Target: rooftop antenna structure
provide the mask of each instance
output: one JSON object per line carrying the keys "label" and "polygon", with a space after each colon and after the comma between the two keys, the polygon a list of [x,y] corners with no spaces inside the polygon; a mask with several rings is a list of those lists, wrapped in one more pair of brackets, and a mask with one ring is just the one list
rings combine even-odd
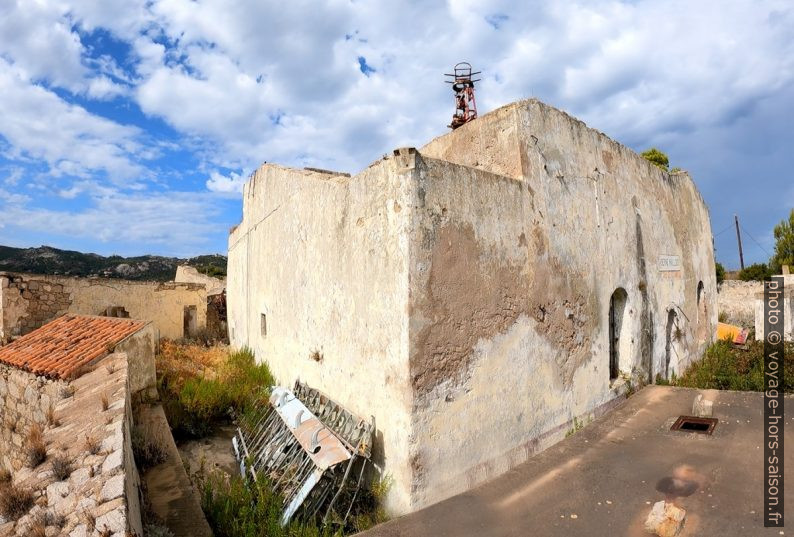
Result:
{"label": "rooftop antenna structure", "polygon": [[474,79],[471,77],[481,74],[481,72],[472,72],[472,67],[470,63],[466,62],[460,62],[454,66],[454,73],[445,73],[445,76],[452,78],[444,82],[452,84],[452,88],[455,94],[456,111],[453,115],[451,123],[448,127],[454,130],[477,117],[477,113],[475,97],[474,83],[482,79]]}

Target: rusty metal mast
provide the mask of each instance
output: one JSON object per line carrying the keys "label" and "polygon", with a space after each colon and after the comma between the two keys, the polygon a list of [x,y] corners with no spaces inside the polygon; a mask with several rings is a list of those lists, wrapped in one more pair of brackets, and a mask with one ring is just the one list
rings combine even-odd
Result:
{"label": "rusty metal mast", "polygon": [[482,72],[472,72],[472,66],[467,62],[462,62],[455,65],[453,73],[445,73],[445,76],[452,78],[444,82],[451,83],[455,96],[456,109],[449,128],[455,129],[477,117],[477,113],[475,97],[474,83],[481,80],[471,78]]}

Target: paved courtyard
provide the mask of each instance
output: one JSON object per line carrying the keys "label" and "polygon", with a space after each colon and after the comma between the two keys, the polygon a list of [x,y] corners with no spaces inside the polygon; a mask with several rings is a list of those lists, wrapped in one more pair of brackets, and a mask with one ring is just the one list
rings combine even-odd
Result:
{"label": "paved courtyard", "polygon": [[[502,476],[475,489],[362,533],[368,537],[427,536],[537,536],[550,537],[595,536],[648,537],[642,526],[653,504],[669,495],[688,512],[682,536],[730,536],[743,537],[794,534],[794,475],[791,455],[794,451],[794,396],[786,397],[786,450],[789,456],[786,471],[786,501],[789,531],[763,527],[763,471],[762,394],[648,386],[612,412],[590,424],[582,430]],[[691,414],[693,400],[699,392],[714,402],[714,416],[720,420],[712,436],[669,431],[677,416]],[[685,490],[670,490],[673,476],[688,484]]]}

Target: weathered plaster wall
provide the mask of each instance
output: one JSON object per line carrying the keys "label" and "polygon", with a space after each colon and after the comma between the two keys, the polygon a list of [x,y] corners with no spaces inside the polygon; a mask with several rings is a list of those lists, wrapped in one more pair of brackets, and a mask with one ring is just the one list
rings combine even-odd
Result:
{"label": "weathered plaster wall", "polygon": [[196,268],[188,265],[180,265],[177,269],[174,281],[178,283],[191,283],[204,285],[207,290],[207,295],[210,296],[222,293],[226,287],[226,278],[219,278],[200,273]]}
{"label": "weathered plaster wall", "polygon": [[140,394],[143,399],[149,396],[156,396],[156,372],[155,359],[159,338],[159,333],[153,322],[148,324],[116,345],[114,351],[124,353],[128,358],[128,364],[129,388],[132,395],[136,396]]}
{"label": "weathered plaster wall", "polygon": [[[375,415],[385,470],[396,480],[388,505],[394,514],[411,511],[467,489],[510,468],[564,436],[575,418],[605,412],[632,384],[682,371],[711,340],[716,319],[716,287],[708,212],[689,175],[664,173],[627,149],[563,113],[533,100],[502,108],[432,142],[422,150],[402,149],[352,178],[265,165],[245,185],[243,222],[230,234],[228,284],[230,336],[233,346],[250,345],[286,385],[298,376],[358,413]],[[609,380],[609,299],[618,288],[626,292],[618,343],[620,378]],[[659,270],[671,257],[680,263],[676,270]],[[321,362],[309,359],[314,349],[322,354]]]}
{"label": "weathered plaster wall", "polygon": [[[0,536],[30,536],[35,522],[47,519],[47,535],[101,535],[106,529],[112,535],[144,534],[141,521],[139,491],[140,479],[133,459],[130,430],[132,418],[127,356],[121,352],[106,357],[90,372],[69,383],[73,391],[64,390],[64,383],[48,383],[44,386],[47,397],[32,402],[25,392],[19,395],[16,405],[20,414],[40,412],[45,405],[54,404],[55,423],[45,423],[44,437],[48,459],[37,468],[12,465],[14,486],[31,490],[39,499],[29,513],[16,521],[0,520]],[[56,481],[49,469],[53,458],[60,455],[66,456],[72,463],[71,475],[63,481]],[[43,381],[25,372],[13,370],[13,377],[27,377],[28,386],[37,392]],[[5,454],[15,449],[3,443],[0,436],[0,452]],[[97,453],[90,453],[88,438],[98,446]],[[108,408],[103,410],[102,396],[107,396]],[[7,404],[0,412],[9,412]]]}
{"label": "weathered plaster wall", "polygon": [[107,308],[123,307],[131,318],[153,321],[162,337],[177,339],[184,336],[185,307],[196,307],[196,327],[200,328],[206,325],[207,294],[203,285],[187,283],[134,282],[116,279],[88,278],[10,273],[1,273],[0,278],[0,301],[3,305],[0,320],[0,341],[14,336],[23,335],[65,313],[75,313],[101,316]]}
{"label": "weathered plaster wall", "polygon": [[[474,122],[422,147],[417,163],[419,183],[414,204],[411,261],[411,374],[415,394],[412,453],[416,493],[413,507],[428,505],[499,474],[565,434],[572,419],[605,408],[625,387],[625,379],[609,380],[609,304],[613,291],[624,288],[627,298],[619,344],[621,374],[637,383],[682,372],[711,339],[716,321],[716,286],[708,211],[688,174],[665,174],[628,149],[561,112],[531,100],[498,110],[490,122]],[[484,146],[491,157],[520,154],[521,171],[483,157]],[[678,256],[680,271],[659,271],[662,256]],[[676,317],[668,338],[667,320],[672,310]],[[434,155],[463,165],[430,159]],[[490,168],[511,177],[488,174]]]}
{"label": "weathered plaster wall", "polygon": [[[354,177],[283,168],[269,164],[261,167],[245,185],[243,222],[229,236],[228,289],[229,333],[232,346],[251,346],[259,360],[267,360],[279,381],[289,386],[298,378],[325,392],[352,411],[366,418],[374,416],[382,436],[377,443],[375,457],[379,464],[384,464],[395,479],[388,505],[397,513],[410,509],[411,481],[408,453],[411,399],[408,371],[408,221],[406,207],[410,200],[412,184],[404,181],[390,160],[381,161]],[[322,358],[318,362],[311,358],[315,350]]]}
{"label": "weathered plaster wall", "polygon": [[755,296],[759,293],[763,291],[763,283],[758,281],[724,280],[718,287],[718,313],[726,315],[726,322],[747,327],[751,327],[754,319],[754,310]]}

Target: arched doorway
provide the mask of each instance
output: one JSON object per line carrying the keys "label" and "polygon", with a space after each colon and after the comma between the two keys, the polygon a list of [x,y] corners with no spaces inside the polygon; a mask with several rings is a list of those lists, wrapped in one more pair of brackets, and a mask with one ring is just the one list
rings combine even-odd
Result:
{"label": "arched doorway", "polygon": [[620,373],[620,353],[623,324],[627,301],[627,292],[622,288],[617,288],[610,297],[609,320],[609,374],[610,382],[616,381]]}
{"label": "arched doorway", "polygon": [[704,285],[702,281],[699,281],[697,288],[697,306],[696,313],[697,339],[699,343],[705,342],[708,337],[708,309],[704,291]]}
{"label": "arched doorway", "polygon": [[668,312],[666,328],[665,365],[664,363],[664,379],[669,381],[670,375],[670,363],[674,358],[677,364],[678,353],[678,343],[683,336],[681,329],[678,324],[678,317],[675,309],[671,308]]}

